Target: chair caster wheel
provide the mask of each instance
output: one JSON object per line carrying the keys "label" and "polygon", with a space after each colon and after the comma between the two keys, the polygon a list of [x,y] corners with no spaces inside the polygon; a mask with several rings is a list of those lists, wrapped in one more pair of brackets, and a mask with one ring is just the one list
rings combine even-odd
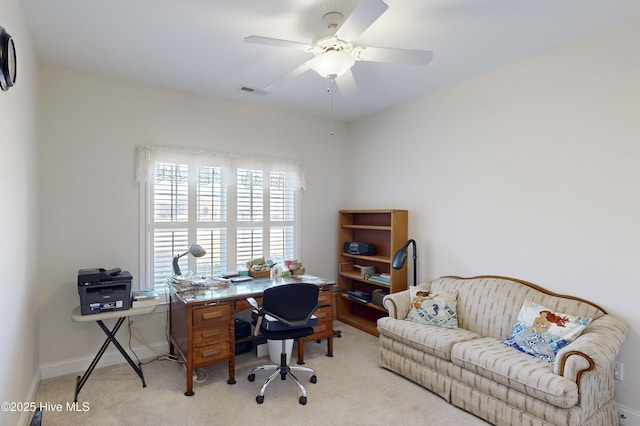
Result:
{"label": "chair caster wheel", "polygon": [[301,396],[299,399],[299,403],[302,405],[306,405],[307,401],[307,397],[305,396]]}
{"label": "chair caster wheel", "polygon": [[317,384],[317,377],[318,376],[315,375],[311,376],[310,381],[310,382],[315,384],[316,382]]}
{"label": "chair caster wheel", "polygon": [[251,373],[253,374],[249,374],[248,379],[251,383],[252,382],[255,380],[255,374]]}
{"label": "chair caster wheel", "polygon": [[256,396],[256,401],[258,404],[262,404],[264,401],[264,397],[263,395],[260,395]]}

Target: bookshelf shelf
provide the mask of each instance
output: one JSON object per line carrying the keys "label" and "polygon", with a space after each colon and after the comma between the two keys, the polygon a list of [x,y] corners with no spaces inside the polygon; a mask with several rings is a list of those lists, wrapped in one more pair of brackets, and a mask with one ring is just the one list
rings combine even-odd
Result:
{"label": "bookshelf shelf", "polygon": [[380,256],[372,255],[373,256],[368,256],[356,255],[342,252],[342,257],[358,260],[373,261],[381,263],[386,263],[390,264],[392,259],[392,258]]}
{"label": "bookshelf shelf", "polygon": [[342,272],[338,274],[348,279],[362,282],[377,286],[384,289],[389,290],[391,286],[390,284],[386,284],[370,281],[364,278],[363,278],[358,274],[348,273]]}
{"label": "bookshelf shelf", "polygon": [[357,225],[345,225],[345,228],[354,229],[359,229],[378,230],[391,230],[391,226],[377,226]]}
{"label": "bookshelf shelf", "polygon": [[385,316],[388,312],[387,310],[376,305],[370,302],[367,303],[350,298],[347,294],[343,294],[340,296],[349,302],[354,303],[355,303],[359,305],[363,305],[371,309],[373,309],[381,312],[385,314]]}

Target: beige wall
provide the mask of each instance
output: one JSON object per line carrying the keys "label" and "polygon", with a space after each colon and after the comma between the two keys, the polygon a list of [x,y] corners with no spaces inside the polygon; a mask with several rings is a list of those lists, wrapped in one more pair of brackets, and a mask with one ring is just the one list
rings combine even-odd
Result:
{"label": "beige wall", "polygon": [[[350,206],[407,208],[410,212],[409,233],[418,243],[418,281],[445,275],[499,274],[528,280],[559,293],[569,294],[592,300],[608,310],[624,316],[631,329],[619,359],[624,363],[624,382],[617,383],[617,401],[640,412],[640,370],[637,360],[640,349],[640,309],[631,292],[637,292],[639,283],[640,232],[640,20],[608,32],[577,41],[423,97],[412,102],[355,123],[351,129],[354,166]],[[371,164],[384,165],[384,173],[368,173]]]}
{"label": "beige wall", "polygon": [[[97,267],[120,267],[132,273],[134,287],[139,285],[139,189],[135,179],[135,147],[142,144],[163,145],[296,159],[304,163],[307,190],[302,194],[302,246],[298,256],[310,273],[335,278],[336,265],[337,213],[344,197],[343,173],[348,160],[343,154],[346,143],[346,126],[337,123],[335,135],[330,135],[329,121],[307,117],[299,114],[207,97],[48,66],[42,68],[40,171],[40,289],[40,360],[43,378],[75,372],[87,366],[104,338],[94,323],[75,324],[70,318],[71,311],[79,302],[76,283],[78,269]],[[136,325],[158,349],[166,351],[165,326],[166,315],[161,308],[155,315],[135,319]],[[110,350],[100,365],[123,361],[119,353]]]}
{"label": "beige wall", "polygon": [[[32,44],[20,4],[17,0],[9,0],[2,3],[0,23],[14,39],[17,53],[17,84],[6,92],[0,92],[0,209],[0,269],[4,277],[0,285],[3,295],[0,299],[0,312],[2,316],[0,339],[4,347],[0,369],[0,402],[22,402],[34,397],[39,376],[37,320],[38,316],[37,303],[38,293],[36,285],[37,273],[37,169],[36,165],[37,129],[37,65]],[[32,417],[30,412],[4,412],[0,412],[0,424],[16,424]]]}

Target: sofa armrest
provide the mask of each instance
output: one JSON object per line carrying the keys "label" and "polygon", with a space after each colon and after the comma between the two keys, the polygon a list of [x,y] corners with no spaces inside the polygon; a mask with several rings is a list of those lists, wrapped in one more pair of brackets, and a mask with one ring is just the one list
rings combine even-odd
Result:
{"label": "sofa armrest", "polygon": [[554,364],[554,373],[561,375],[574,381],[578,384],[581,394],[585,391],[584,384],[581,379],[582,374],[588,371],[595,370],[596,376],[611,375],[606,379],[613,384],[613,367],[624,342],[628,329],[628,325],[621,317],[611,314],[606,314],[592,322],[576,340],[559,351]]}
{"label": "sofa armrest", "polygon": [[[397,319],[405,319],[411,308],[411,301],[410,290],[409,289],[399,292],[390,294],[384,297],[383,302],[383,306],[389,311],[389,317]],[[431,282],[419,284],[417,287],[421,289],[430,290],[431,286]]]}

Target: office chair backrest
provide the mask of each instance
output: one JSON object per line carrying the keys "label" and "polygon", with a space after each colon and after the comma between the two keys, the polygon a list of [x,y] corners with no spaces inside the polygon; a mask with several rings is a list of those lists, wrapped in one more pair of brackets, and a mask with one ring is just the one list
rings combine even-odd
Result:
{"label": "office chair backrest", "polygon": [[290,326],[302,326],[306,325],[318,306],[319,285],[304,283],[293,283],[280,285],[266,289],[263,294],[263,311]]}

